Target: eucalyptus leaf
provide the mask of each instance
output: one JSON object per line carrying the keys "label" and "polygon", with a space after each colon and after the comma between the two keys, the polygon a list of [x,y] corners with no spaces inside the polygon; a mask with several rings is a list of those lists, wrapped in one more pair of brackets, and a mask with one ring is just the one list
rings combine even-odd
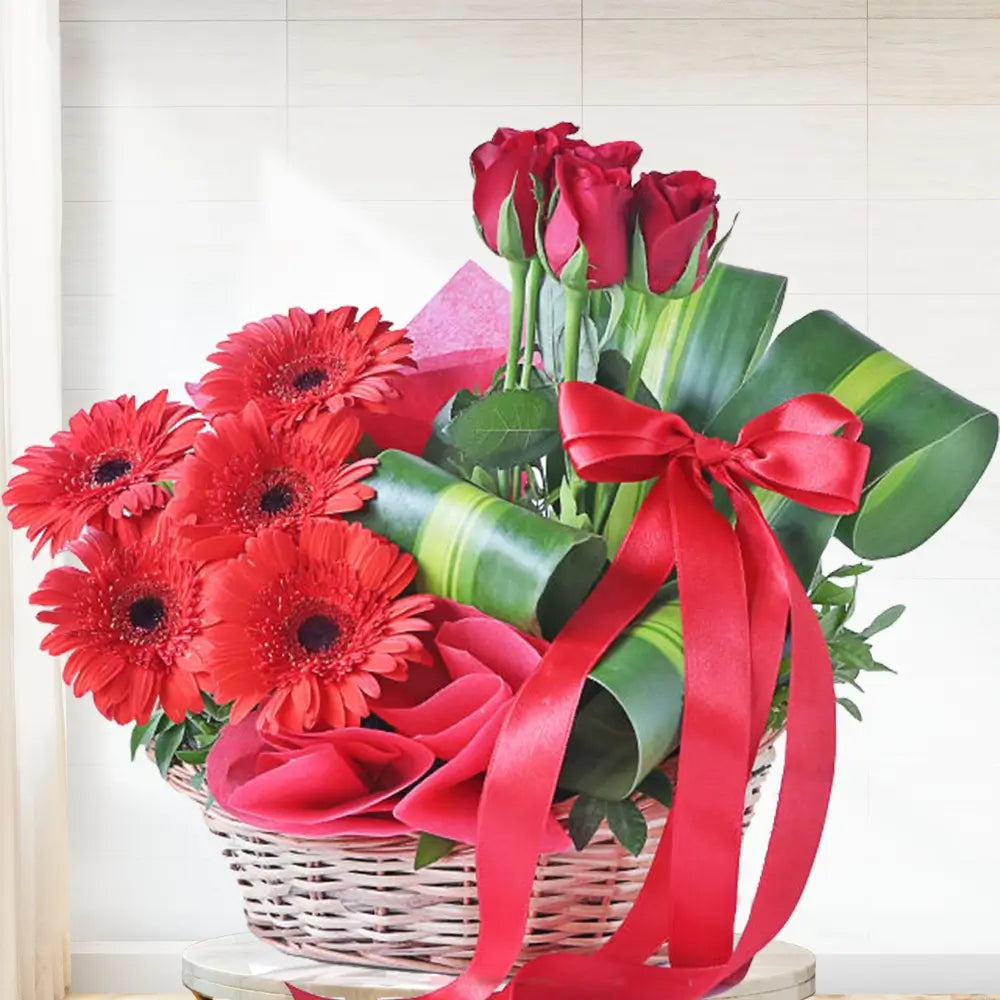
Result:
{"label": "eucalyptus leaf", "polygon": [[673,786],[666,774],[659,770],[653,770],[640,784],[637,789],[644,795],[658,802],[669,809],[673,804]]}
{"label": "eucalyptus leaf", "polygon": [[645,818],[637,805],[629,799],[618,801],[609,801],[606,806],[606,811],[609,827],[616,838],[628,852],[634,856],[641,854],[648,836],[648,830]]}
{"label": "eucalyptus leaf", "polygon": [[157,735],[154,745],[154,757],[158,768],[162,776],[165,777],[168,769],[184,737],[185,731],[184,723],[172,725]]}
{"label": "eucalyptus leaf", "polygon": [[860,710],[856,704],[851,699],[844,697],[838,697],[836,700],[838,704],[842,707],[854,718],[858,721],[862,721],[862,715]]}
{"label": "eucalyptus leaf", "polygon": [[852,577],[856,577],[867,573],[873,569],[873,565],[862,563],[858,563],[840,567],[836,570],[828,574],[828,578],[836,579]]}
{"label": "eucalyptus leaf", "polygon": [[860,633],[864,638],[868,638],[888,628],[896,622],[905,611],[905,605],[893,605],[876,616],[870,625]]}
{"label": "eucalyptus leaf", "polygon": [[424,832],[422,832],[419,837],[415,856],[414,869],[419,870],[431,865],[452,853],[457,846],[457,842],[453,840]]}
{"label": "eucalyptus leaf", "polygon": [[582,794],[574,802],[568,818],[568,831],[577,851],[583,850],[590,843],[604,819],[606,814],[607,803],[602,799]]}
{"label": "eucalyptus leaf", "polygon": [[146,724],[133,726],[130,743],[130,759],[134,760],[137,752],[140,746],[146,746],[146,735],[150,729],[150,724],[148,721]]}

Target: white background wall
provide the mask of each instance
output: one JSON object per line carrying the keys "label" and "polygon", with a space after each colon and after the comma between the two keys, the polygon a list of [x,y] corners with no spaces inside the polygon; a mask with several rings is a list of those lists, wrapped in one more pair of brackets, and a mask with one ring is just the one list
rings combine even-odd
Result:
{"label": "white background wall", "polygon": [[[989,0],[581,0],[457,0],[63,0],[65,215],[65,400],[67,413],[111,394],[183,388],[215,341],[248,320],[298,304],[311,308],[376,304],[403,323],[468,256],[502,274],[471,228],[466,155],[499,124],[531,127],[570,117],[589,139],[636,138],[646,147],[646,169],[696,167],[718,178],[726,213],[742,213],[726,259],[791,276],[784,322],[820,305],[832,308],[890,348],[981,403],[1000,409],[998,261],[1000,254],[1000,5]],[[863,583],[863,612],[901,601],[911,610],[877,650],[901,674],[872,681],[862,726],[843,715],[839,772],[828,831],[809,890],[785,935],[819,952],[822,989],[1000,991],[997,710],[1000,688],[993,636],[998,604],[1000,467],[995,464],[962,514],[919,553],[887,564]],[[127,737],[81,701],[69,706],[74,934],[80,953],[137,950],[241,929],[237,893],[196,810],[165,789],[147,762],[128,765]],[[748,877],[763,851],[767,808],[750,839]],[[77,987],[98,988],[101,965],[83,958]]]}

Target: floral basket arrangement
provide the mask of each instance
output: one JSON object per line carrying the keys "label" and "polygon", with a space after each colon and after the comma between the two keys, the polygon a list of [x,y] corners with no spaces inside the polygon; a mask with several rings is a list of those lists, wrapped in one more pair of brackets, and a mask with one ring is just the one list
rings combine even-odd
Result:
{"label": "floral basket arrangement", "polygon": [[[29,448],[3,497],[12,524],[65,561],[47,573],[33,598],[71,690],[132,731],[132,756],[144,747],[169,783],[200,803],[242,887],[249,928],[281,949],[308,957],[460,973],[438,1000],[482,1000],[502,984],[519,1000],[627,996],[694,1000],[738,979],[793,911],[819,844],[833,773],[836,705],[860,719],[856,701],[836,693],[881,670],[870,640],[903,612],[895,605],[862,629],[851,618],[864,561],[824,573],[820,559],[834,537],[865,561],[897,556],[921,544],[956,512],[984,471],[997,441],[997,417],[914,369],[829,312],[812,312],[773,337],[786,279],[721,263],[717,185],[696,171],[631,175],[642,150],[633,141],[588,145],[565,123],[538,130],[501,129],[472,153],[474,215],[483,241],[510,264],[510,293],[472,265],[464,267],[405,330],[353,307],[270,316],[226,337],[189,393],[195,405],[122,396],[77,413],[49,445]],[[787,746],[777,814],[758,890],[738,945],[733,933],[741,836],[781,735]]]}

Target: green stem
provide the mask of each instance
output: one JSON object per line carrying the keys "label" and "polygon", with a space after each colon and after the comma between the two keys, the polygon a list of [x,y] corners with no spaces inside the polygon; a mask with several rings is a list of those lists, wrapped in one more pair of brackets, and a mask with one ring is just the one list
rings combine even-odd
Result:
{"label": "green stem", "polygon": [[563,381],[577,381],[579,359],[581,326],[583,311],[588,299],[587,292],[565,287],[565,346]]}
{"label": "green stem", "polygon": [[505,375],[503,386],[505,391],[514,388],[516,381],[521,345],[525,297],[525,285],[529,269],[528,261],[511,261],[509,263],[512,284],[511,293],[510,332]]}
{"label": "green stem", "polygon": [[524,361],[521,373],[520,385],[522,389],[530,388],[531,375],[536,339],[536,328],[541,288],[544,278],[544,269],[539,259],[533,258],[529,266],[527,282],[527,312],[525,326],[525,340]]}
{"label": "green stem", "polygon": [[[632,313],[633,328],[640,330],[640,336],[630,364],[624,395],[626,399],[634,400],[641,382],[642,372],[653,340],[660,316],[666,303],[662,298],[652,295],[642,295]],[[593,522],[595,532],[602,533],[608,521],[620,484],[603,482],[596,485]]]}

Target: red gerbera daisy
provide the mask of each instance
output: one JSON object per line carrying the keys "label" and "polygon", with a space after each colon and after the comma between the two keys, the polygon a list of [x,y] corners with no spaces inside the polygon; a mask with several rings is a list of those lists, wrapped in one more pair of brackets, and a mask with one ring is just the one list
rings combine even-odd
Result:
{"label": "red gerbera daisy", "polygon": [[179,522],[181,535],[192,541],[195,556],[208,560],[227,558],[241,553],[247,539],[269,528],[297,529],[306,519],[359,510],[375,491],[359,481],[377,464],[373,458],[345,464],[361,435],[359,422],[354,415],[323,413],[314,420],[294,427],[269,428],[258,406],[251,402],[241,413],[223,416],[195,440],[194,451],[181,468],[175,496],[167,512]]}
{"label": "red gerbera daisy", "polygon": [[191,446],[204,421],[188,418],[196,412],[192,407],[168,401],[166,390],[137,407],[135,397],[125,396],[95,404],[89,412],[81,410],[70,419],[68,430],[54,434],[51,446],[32,446],[13,463],[27,470],[12,479],[2,499],[11,508],[7,516],[15,528],[27,527],[29,540],[38,539],[35,555],[49,542],[53,554],[81,535],[85,526],[93,526],[124,539],[135,538],[137,523],[134,519],[146,511],[165,506],[171,497],[161,481],[173,479],[177,464]]}
{"label": "red gerbera daisy", "polygon": [[380,694],[379,677],[405,679],[408,663],[428,663],[427,653],[416,634],[431,627],[418,616],[433,606],[426,595],[398,597],[414,577],[416,567],[412,557],[360,525],[337,520],[314,520],[304,523],[298,540],[281,530],[271,530],[249,540],[244,556],[222,566],[212,579],[208,597],[213,622],[207,632],[206,672],[220,702],[234,701],[231,718],[236,723],[261,704],[260,726],[269,730],[305,731],[356,724],[368,713],[367,699]]}
{"label": "red gerbera daisy", "polygon": [[413,367],[406,330],[392,330],[376,308],[356,319],[357,308],[344,306],[330,313],[322,310],[311,315],[299,308],[246,325],[240,332],[231,334],[207,360],[218,365],[202,379],[196,390],[200,407],[209,415],[237,412],[254,399],[270,422],[293,422],[327,409],[333,411],[355,404],[374,410],[385,410],[384,400],[397,397],[391,376],[404,367]]}
{"label": "red gerbera daisy", "polygon": [[55,656],[69,653],[62,675],[77,697],[92,691],[96,708],[106,717],[122,724],[129,722],[146,723],[158,701],[172,721],[182,721],[187,711],[198,712],[203,706],[196,675],[200,670],[199,641],[204,613],[202,581],[196,564],[181,556],[162,519],[154,526],[147,525],[136,540],[126,546],[100,530],[88,529],[82,538],[70,544],[70,550],[86,568],[58,567],[48,572],[30,602],[51,609],[38,612],[38,620],[54,625],[40,646]]}

